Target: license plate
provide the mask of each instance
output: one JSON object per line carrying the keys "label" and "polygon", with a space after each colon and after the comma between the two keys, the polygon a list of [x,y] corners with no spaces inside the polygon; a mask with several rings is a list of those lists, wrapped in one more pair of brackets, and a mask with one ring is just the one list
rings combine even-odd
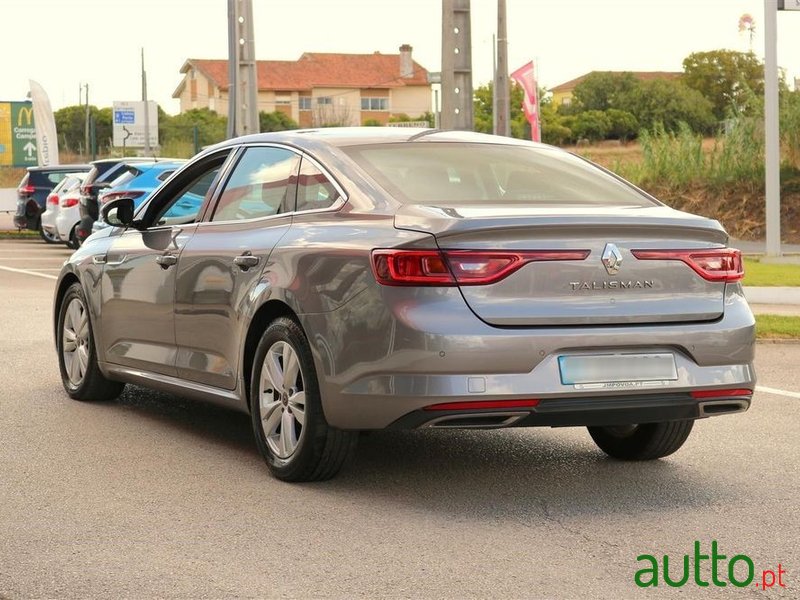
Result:
{"label": "license plate", "polygon": [[674,356],[670,353],[653,353],[649,354],[617,354],[566,356],[560,356],[558,360],[561,380],[562,384],[589,388],[626,387],[618,384],[631,384],[627,387],[644,387],[646,383],[663,384],[678,379]]}

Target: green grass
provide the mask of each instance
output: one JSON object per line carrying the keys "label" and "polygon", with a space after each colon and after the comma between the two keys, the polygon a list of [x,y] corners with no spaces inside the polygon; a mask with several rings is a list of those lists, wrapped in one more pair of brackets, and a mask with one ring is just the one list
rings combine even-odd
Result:
{"label": "green grass", "polygon": [[756,334],[758,339],[800,339],[800,317],[773,315],[756,315]]}
{"label": "green grass", "polygon": [[783,264],[761,263],[758,259],[744,258],[745,276],[743,282],[744,286],[800,286],[800,264]]}

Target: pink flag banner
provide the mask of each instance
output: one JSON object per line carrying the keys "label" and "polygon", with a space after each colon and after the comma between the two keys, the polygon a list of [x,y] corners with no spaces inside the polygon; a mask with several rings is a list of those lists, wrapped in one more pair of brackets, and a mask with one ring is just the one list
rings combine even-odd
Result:
{"label": "pink flag banner", "polygon": [[540,126],[537,93],[537,85],[535,77],[534,65],[532,61],[527,63],[515,71],[510,75],[513,80],[522,87],[524,92],[523,105],[523,110],[531,128],[531,139],[537,142],[541,142],[541,133]]}

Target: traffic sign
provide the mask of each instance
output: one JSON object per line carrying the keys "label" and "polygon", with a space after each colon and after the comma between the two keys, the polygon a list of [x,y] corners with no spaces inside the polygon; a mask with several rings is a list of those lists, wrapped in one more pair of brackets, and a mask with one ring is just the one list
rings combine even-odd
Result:
{"label": "traffic sign", "polygon": [[[118,147],[145,147],[145,101],[115,101],[112,106],[113,120],[113,146]],[[157,105],[155,101],[148,101],[149,143],[151,147],[158,146],[158,116]]]}
{"label": "traffic sign", "polygon": [[0,102],[0,166],[11,166],[18,167],[33,166],[38,165],[35,123],[32,106],[30,102]]}

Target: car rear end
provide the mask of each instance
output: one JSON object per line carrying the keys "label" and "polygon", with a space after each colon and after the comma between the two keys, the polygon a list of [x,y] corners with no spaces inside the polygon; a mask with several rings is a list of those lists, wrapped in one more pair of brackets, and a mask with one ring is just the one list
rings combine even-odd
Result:
{"label": "car rear end", "polygon": [[[738,251],[727,246],[727,235],[718,222],[669,209],[632,186],[578,158],[548,147],[512,143],[457,142],[433,136],[426,142],[345,147],[346,154],[399,203],[394,220],[394,235],[370,242],[373,283],[334,318],[313,318],[314,325],[331,329],[347,322],[360,342],[348,342],[348,334],[334,333],[345,341],[325,353],[333,358],[323,368],[336,374],[326,381],[326,417],[332,425],[351,428],[422,427],[590,426],[602,428],[686,421],[747,410],[755,383],[753,366],[754,320],[741,290],[742,262]],[[358,330],[366,314],[385,336]]]}

